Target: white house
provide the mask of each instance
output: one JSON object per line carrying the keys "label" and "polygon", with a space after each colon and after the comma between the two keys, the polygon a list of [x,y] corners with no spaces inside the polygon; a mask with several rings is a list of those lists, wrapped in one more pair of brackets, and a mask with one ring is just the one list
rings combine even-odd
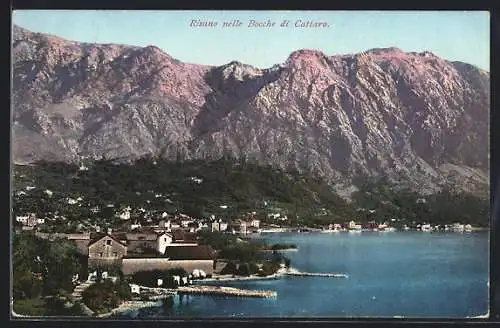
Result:
{"label": "white house", "polygon": [[220,231],[226,231],[228,228],[228,223],[226,222],[221,222],[220,221],[219,226]]}
{"label": "white house", "polygon": [[195,183],[197,184],[201,184],[203,181],[203,179],[196,177],[190,177],[190,180]]}
{"label": "white house", "polygon": [[216,222],[212,222],[211,225],[211,230],[212,232],[216,231],[220,231],[220,222],[214,221]]}
{"label": "white house", "polygon": [[430,224],[424,224],[421,226],[421,230],[424,231],[431,231],[431,229],[432,229]]}
{"label": "white house", "polygon": [[191,220],[192,219],[184,219],[182,220],[181,221],[181,226],[184,227],[188,227],[189,224],[195,221]]}
{"label": "white house", "polygon": [[124,210],[118,215],[121,220],[129,220],[131,216],[131,214],[129,210]]}
{"label": "white house", "polygon": [[171,234],[165,232],[160,234],[159,234],[157,238],[157,250],[162,254],[164,254],[166,250],[166,247],[173,242],[173,238]]}
{"label": "white house", "polygon": [[378,225],[378,229],[382,229],[380,230],[387,228],[387,224],[383,223]]}
{"label": "white house", "polygon": [[139,223],[141,222],[135,222],[137,223],[131,224],[130,229],[133,230],[141,228],[143,226]]}
{"label": "white house", "polygon": [[129,284],[131,291],[132,294],[140,294],[140,286],[135,284]]}
{"label": "white house", "polygon": [[70,198],[67,198],[67,204],[73,205],[78,203],[78,200]]}
{"label": "white house", "polygon": [[348,225],[348,228],[354,230],[359,230],[361,229],[361,225],[356,223],[355,221],[350,221]]}
{"label": "white house", "polygon": [[53,193],[51,190],[46,189],[44,192],[46,194],[50,197],[54,194]]}
{"label": "white house", "polygon": [[44,224],[45,223],[45,219],[43,218],[37,218],[36,223],[39,224]]}
{"label": "white house", "polygon": [[252,219],[250,222],[250,226],[252,227],[259,228],[260,226],[260,220],[256,219]]}
{"label": "white house", "polygon": [[28,216],[18,216],[16,217],[16,221],[21,223],[23,224],[27,224],[28,220],[30,217],[30,215],[26,215]]}
{"label": "white house", "polygon": [[459,223],[455,223],[452,225],[452,229],[453,231],[457,231],[459,232],[464,231],[465,227],[463,224]]}

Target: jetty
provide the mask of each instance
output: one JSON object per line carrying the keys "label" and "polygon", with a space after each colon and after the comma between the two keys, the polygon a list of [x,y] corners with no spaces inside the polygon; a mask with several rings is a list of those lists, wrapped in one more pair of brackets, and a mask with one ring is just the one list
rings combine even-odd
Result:
{"label": "jetty", "polygon": [[285,275],[296,276],[308,276],[325,277],[344,278],[348,278],[348,276],[347,274],[337,273],[317,273],[299,272],[295,272],[291,271],[293,272],[288,272],[284,273]]}
{"label": "jetty", "polygon": [[221,296],[230,296],[249,297],[268,298],[272,298],[277,297],[277,292],[273,291],[265,290],[248,290],[229,287],[199,285],[190,287],[182,286],[177,289],[178,294],[206,295]]}
{"label": "jetty", "polygon": [[177,292],[177,290],[172,288],[167,288],[153,287],[139,286],[141,292],[150,292],[154,294],[163,296],[164,295],[175,295]]}

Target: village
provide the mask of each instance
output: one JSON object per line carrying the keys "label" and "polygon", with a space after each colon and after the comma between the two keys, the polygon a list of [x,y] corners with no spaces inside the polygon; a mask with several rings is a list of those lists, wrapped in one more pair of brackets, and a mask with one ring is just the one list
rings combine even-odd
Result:
{"label": "village", "polygon": [[[230,261],[209,243],[200,243],[200,235],[207,232],[233,237],[243,245],[255,235],[282,232],[305,233],[342,233],[412,231],[431,232],[435,231],[468,232],[476,229],[469,224],[456,223],[447,225],[439,225],[393,218],[379,222],[375,220],[360,222],[353,220],[337,221],[325,219],[321,223],[297,224],[288,211],[272,201],[264,201],[261,208],[238,215],[230,214],[231,203],[218,204],[218,211],[205,217],[194,217],[180,211],[171,195],[149,192],[150,199],[138,204],[126,204],[119,202],[99,202],[87,200],[84,195],[58,193],[29,184],[14,194],[16,201],[21,204],[26,201],[34,202],[37,212],[15,211],[14,228],[15,233],[30,233],[49,243],[63,239],[74,243],[79,254],[85,259],[87,269],[73,276],[73,290],[71,296],[73,301],[80,302],[84,293],[91,286],[102,281],[125,282],[137,302],[136,306],[143,306],[149,302],[175,295],[197,295],[202,294],[251,297],[275,297],[276,293],[272,291],[256,291],[203,285],[199,282],[253,279],[273,279],[285,275],[348,277],[344,274],[332,273],[305,273],[294,270],[281,258],[271,264],[251,258],[242,262],[235,253]],[[332,211],[321,207],[315,215],[321,218],[328,218]],[[148,285],[135,278],[149,272],[150,280]],[[376,214],[376,210],[359,208],[358,212],[364,212],[367,216]],[[199,184],[204,181],[197,177],[189,177],[190,183]],[[82,302],[82,307],[89,313],[95,313]],[[278,249],[269,247],[273,254]],[[47,203],[55,204],[50,208]]]}
{"label": "village", "polygon": [[[235,234],[248,234],[293,231],[293,232],[308,232],[313,231],[324,232],[347,231],[351,232],[370,231],[424,231],[428,232],[433,231],[469,232],[478,229],[470,224],[457,222],[450,224],[434,224],[427,222],[408,221],[400,218],[393,218],[380,222],[373,220],[365,222],[357,222],[353,220],[346,220],[342,222],[332,222],[321,224],[310,224],[306,226],[296,226],[285,209],[273,205],[271,201],[264,201],[262,209],[249,212],[239,218],[227,214],[224,219],[218,218],[213,214],[205,218],[197,218],[181,213],[176,209],[174,214],[155,209],[146,209],[142,207],[133,208],[129,205],[108,203],[104,206],[93,204],[80,197],[64,197],[54,200],[69,208],[73,207],[76,211],[86,207],[89,212],[89,216],[104,217],[104,212],[113,219],[96,222],[88,218],[80,218],[75,222],[58,212],[45,212],[40,215],[33,213],[23,213],[15,217],[14,225],[21,230],[32,230],[44,232],[63,227],[68,233],[81,232],[92,232],[99,233],[103,230],[111,229],[126,232],[144,228],[152,230],[164,229],[165,231],[180,230],[194,233],[203,230],[218,231]],[[33,186],[26,186],[24,190],[19,191],[14,195],[21,200],[25,196],[37,188]],[[171,206],[174,202],[165,195],[153,193],[155,199],[163,199]],[[316,213],[316,217],[327,217],[329,213],[328,209],[322,208]],[[376,213],[375,209],[358,208],[357,211],[372,215]],[[54,198],[52,190],[44,189],[43,194],[49,198]],[[232,207],[228,204],[220,204],[218,209],[222,212]],[[192,183],[199,184],[204,181],[197,177],[189,177]],[[425,199],[419,198],[417,202],[425,203]],[[147,204],[152,203],[148,199]]]}

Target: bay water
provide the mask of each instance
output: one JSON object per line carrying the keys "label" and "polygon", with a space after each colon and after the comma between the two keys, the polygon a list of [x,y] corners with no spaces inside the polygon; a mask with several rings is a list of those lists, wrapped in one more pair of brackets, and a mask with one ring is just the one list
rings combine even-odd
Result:
{"label": "bay water", "polygon": [[273,243],[291,243],[297,245],[299,251],[283,253],[292,260],[292,267],[302,272],[345,273],[349,278],[287,276],[274,280],[237,281],[211,283],[216,285],[250,289],[276,290],[279,295],[274,299],[242,298],[185,295],[181,297],[176,296],[173,307],[143,309],[126,315],[141,318],[203,317],[337,317],[398,317],[421,318],[462,318],[487,314],[489,299],[489,232],[460,233],[442,232],[407,232],[317,233],[275,233],[261,234],[255,237]]}

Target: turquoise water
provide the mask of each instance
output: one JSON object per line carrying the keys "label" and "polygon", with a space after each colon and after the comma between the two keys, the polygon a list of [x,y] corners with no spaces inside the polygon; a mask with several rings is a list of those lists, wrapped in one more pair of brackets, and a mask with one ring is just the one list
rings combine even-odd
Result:
{"label": "turquoise water", "polygon": [[340,233],[315,233],[304,234],[290,233],[264,234],[257,238],[267,239],[270,243],[282,242],[293,243],[298,246],[298,251],[285,253],[292,261],[292,267],[305,272],[335,272],[348,274],[350,278],[300,277],[285,277],[278,280],[227,282],[219,285],[253,289],[276,290],[279,296],[275,299],[248,299],[229,297],[189,296],[177,297],[173,308],[146,309],[139,312],[138,317],[344,317],[458,317],[475,316],[487,313],[488,307],[489,247],[488,232],[462,233],[386,232]]}

